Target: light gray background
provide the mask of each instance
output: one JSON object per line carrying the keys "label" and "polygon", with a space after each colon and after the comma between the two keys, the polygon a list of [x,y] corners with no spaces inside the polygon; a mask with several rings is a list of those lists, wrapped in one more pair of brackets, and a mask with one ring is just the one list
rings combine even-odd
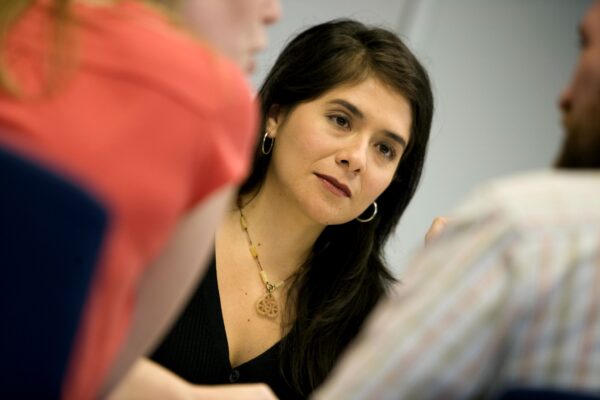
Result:
{"label": "light gray background", "polygon": [[283,16],[280,22],[270,30],[270,48],[258,58],[258,70],[253,82],[257,87],[290,36],[311,25],[334,18],[349,17],[394,30],[406,41],[429,71],[433,84],[436,107],[429,151],[422,182],[398,229],[388,245],[386,254],[391,268],[399,274],[411,253],[422,245],[424,235],[435,216],[449,214],[453,206],[478,184],[489,179],[524,170],[542,168],[552,164],[562,139],[557,97],[569,80],[578,52],[577,25],[592,0],[289,0],[282,0]]}

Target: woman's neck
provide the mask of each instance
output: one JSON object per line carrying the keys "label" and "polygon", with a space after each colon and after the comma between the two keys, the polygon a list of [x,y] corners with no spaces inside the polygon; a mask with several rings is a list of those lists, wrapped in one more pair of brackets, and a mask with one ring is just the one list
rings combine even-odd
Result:
{"label": "woman's neck", "polygon": [[[309,255],[316,240],[325,227],[308,219],[288,197],[270,190],[266,185],[256,194],[242,196],[241,201],[243,213],[247,222],[249,234],[258,251],[260,261],[270,277],[275,281],[284,280],[294,274]],[[239,212],[236,208],[235,212],[239,220]]]}

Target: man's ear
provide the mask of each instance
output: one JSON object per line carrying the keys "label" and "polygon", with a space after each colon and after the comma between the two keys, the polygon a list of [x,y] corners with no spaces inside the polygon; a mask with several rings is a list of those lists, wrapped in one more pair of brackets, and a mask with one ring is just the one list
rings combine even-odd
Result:
{"label": "man's ear", "polygon": [[278,104],[272,104],[267,114],[266,127],[267,132],[269,132],[269,137],[274,138],[276,137],[278,129],[282,124],[285,118],[285,114],[282,107]]}

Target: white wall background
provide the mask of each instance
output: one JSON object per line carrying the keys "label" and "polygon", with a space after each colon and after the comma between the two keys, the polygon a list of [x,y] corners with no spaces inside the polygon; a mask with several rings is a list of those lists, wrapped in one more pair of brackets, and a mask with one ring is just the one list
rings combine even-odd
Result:
{"label": "white wall background", "polygon": [[253,82],[258,86],[288,38],[306,27],[332,18],[349,17],[371,24],[382,25],[395,31],[406,40],[428,70],[433,83],[436,108],[429,151],[421,186],[400,223],[399,228],[387,247],[387,257],[390,265],[399,275],[411,252],[420,246],[424,235],[434,216],[448,214],[456,203],[478,184],[492,178],[527,169],[546,167],[552,163],[561,142],[560,116],[557,110],[557,96],[568,81],[577,56],[577,24],[592,0],[369,0],[282,0],[284,18],[270,30],[271,47],[258,60],[259,69]]}

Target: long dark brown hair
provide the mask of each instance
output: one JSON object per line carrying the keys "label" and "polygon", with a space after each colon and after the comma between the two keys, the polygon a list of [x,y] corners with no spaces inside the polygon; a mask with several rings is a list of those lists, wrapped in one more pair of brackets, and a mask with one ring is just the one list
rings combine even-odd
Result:
{"label": "long dark brown hair", "polygon": [[[345,346],[357,333],[366,316],[394,279],[383,262],[383,247],[414,194],[421,176],[433,113],[433,97],[427,73],[412,53],[396,35],[385,29],[366,26],[353,20],[336,20],[312,27],[299,34],[285,47],[267,76],[259,92],[264,129],[270,107],[276,104],[290,111],[300,103],[313,100],[339,85],[360,82],[369,77],[375,77],[405,97],[411,105],[412,123],[409,142],[390,185],[377,200],[379,212],[372,222],[362,223],[354,220],[344,224],[327,226],[315,242],[310,256],[299,269],[292,282],[287,304],[294,304],[288,323],[289,331],[282,341],[282,370],[289,383],[304,396],[322,382]],[[263,183],[271,157],[260,152],[260,143],[256,150],[252,172],[239,191],[243,195],[256,193]]]}

